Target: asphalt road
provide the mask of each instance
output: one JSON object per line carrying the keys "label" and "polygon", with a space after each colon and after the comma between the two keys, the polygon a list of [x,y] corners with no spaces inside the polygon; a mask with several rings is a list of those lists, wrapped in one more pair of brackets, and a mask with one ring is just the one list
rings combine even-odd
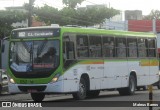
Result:
{"label": "asphalt road", "polygon": [[[142,91],[136,91],[136,94],[131,96],[120,96],[118,92],[116,91],[102,91],[98,97],[94,98],[89,98],[81,101],[77,101],[72,98],[72,95],[46,95],[46,97],[42,103],[42,106],[43,104],[46,106],[51,106],[47,108],[43,106],[44,107],[40,108],[37,108],[37,110],[42,110],[46,109],[49,110],[53,110],[53,106],[54,108],[54,110],[64,110],[65,107],[65,110],[80,110],[84,109],[89,110],[112,110],[149,110],[149,107],[141,107],[148,102],[149,102],[149,96],[148,91],[144,91],[140,90]],[[31,98],[30,94],[20,94],[10,95],[6,93],[1,95],[0,96],[0,101],[4,101],[23,102],[21,103],[26,102],[33,103],[33,101]],[[153,103],[158,105],[158,107],[153,107],[153,110],[160,110],[160,90],[156,89],[156,86],[153,91],[153,101],[159,101],[155,103]],[[133,103],[137,103],[137,104],[141,103],[142,104],[140,107],[136,105],[137,106],[133,106]],[[5,108],[0,108],[4,110],[15,109],[15,108]],[[32,110],[33,108],[23,108],[23,110],[28,109]],[[17,108],[16,107],[17,110],[19,109],[21,110],[22,108]],[[36,108],[34,108],[34,110],[36,110]]]}

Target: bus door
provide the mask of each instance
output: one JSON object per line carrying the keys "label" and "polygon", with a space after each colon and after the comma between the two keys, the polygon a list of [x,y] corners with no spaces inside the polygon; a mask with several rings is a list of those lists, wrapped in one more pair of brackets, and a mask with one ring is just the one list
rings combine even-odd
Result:
{"label": "bus door", "polygon": [[71,34],[65,34],[63,40],[63,57],[62,55],[63,61],[63,69],[65,72],[63,76],[63,80],[64,78],[63,82],[64,92],[76,91],[78,90],[77,86],[78,88],[78,83],[76,83],[78,79],[78,69],[76,65],[74,64],[76,64],[75,53],[75,37]]}

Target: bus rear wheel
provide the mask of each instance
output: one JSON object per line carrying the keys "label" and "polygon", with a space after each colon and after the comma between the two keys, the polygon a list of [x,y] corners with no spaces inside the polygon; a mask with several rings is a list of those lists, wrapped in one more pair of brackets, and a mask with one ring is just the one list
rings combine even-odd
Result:
{"label": "bus rear wheel", "polygon": [[31,95],[32,99],[36,102],[40,102],[45,98],[45,94],[43,93],[31,93]]}
{"label": "bus rear wheel", "polygon": [[133,95],[135,93],[136,85],[136,80],[134,76],[132,74],[129,78],[129,86],[125,88],[119,88],[118,90],[120,95]]}
{"label": "bus rear wheel", "polygon": [[79,90],[75,93],[72,94],[74,99],[78,100],[82,100],[86,98],[86,96],[87,88],[86,83],[83,77],[80,79],[79,88]]}

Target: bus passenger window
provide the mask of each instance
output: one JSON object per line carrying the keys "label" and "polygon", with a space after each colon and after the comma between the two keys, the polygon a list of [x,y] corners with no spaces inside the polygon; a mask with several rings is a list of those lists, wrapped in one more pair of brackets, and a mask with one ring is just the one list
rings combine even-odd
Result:
{"label": "bus passenger window", "polygon": [[74,59],[75,58],[74,53],[74,42],[68,41],[70,42],[66,42],[66,55],[67,59]]}
{"label": "bus passenger window", "polygon": [[141,39],[143,38],[139,39],[138,40],[138,53],[139,57],[147,57],[147,47],[145,41],[145,39]]}
{"label": "bus passenger window", "polygon": [[126,57],[126,38],[116,38],[116,47],[117,57]]}
{"label": "bus passenger window", "polygon": [[96,37],[98,36],[89,36],[90,45],[89,49],[89,53],[90,57],[101,57],[102,56],[101,47],[102,49],[101,44],[101,37],[100,36]]}
{"label": "bus passenger window", "polygon": [[114,37],[103,37],[103,56],[106,57],[114,57]]}
{"label": "bus passenger window", "polygon": [[148,39],[148,57],[156,57],[156,50],[155,43],[155,39]]}
{"label": "bus passenger window", "polygon": [[77,35],[77,56],[81,58],[85,58],[89,56],[88,49],[88,36],[86,35]]}
{"label": "bus passenger window", "polygon": [[128,49],[128,57],[137,57],[137,39],[133,38],[129,38],[127,39]]}

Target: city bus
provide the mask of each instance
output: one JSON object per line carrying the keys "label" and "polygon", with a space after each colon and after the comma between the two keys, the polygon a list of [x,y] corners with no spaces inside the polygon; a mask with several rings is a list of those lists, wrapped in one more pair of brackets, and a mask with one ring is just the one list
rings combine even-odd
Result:
{"label": "city bus", "polygon": [[72,94],[73,98],[80,100],[84,99],[88,97],[95,97],[99,95],[100,91],[110,89],[117,89],[120,95],[133,95],[137,86],[141,86],[153,84],[159,80],[159,67],[156,42],[157,42],[156,37],[157,36],[152,33],[133,32],[112,30],[99,29],[76,27],[67,27],[47,26],[42,27],[34,27],[14,29],[11,34],[9,41],[9,45],[8,66],[7,71],[9,78],[9,93],[30,93],[33,100],[36,101],[42,101],[45,97],[46,94]]}

